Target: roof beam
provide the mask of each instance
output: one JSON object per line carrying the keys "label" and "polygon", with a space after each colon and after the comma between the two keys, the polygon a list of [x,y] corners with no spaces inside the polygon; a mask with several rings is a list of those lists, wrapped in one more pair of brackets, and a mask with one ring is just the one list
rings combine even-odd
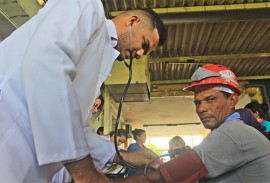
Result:
{"label": "roof beam", "polygon": [[[218,55],[207,55],[201,56],[203,55],[197,56],[188,56],[174,57],[156,58],[152,58],[148,61],[151,63],[158,62],[165,62],[180,63],[178,64],[185,63],[190,63],[190,64],[194,63],[194,61],[204,60],[208,60],[227,59],[234,59],[253,58],[257,58],[266,57],[270,57],[270,53],[252,53],[250,54],[236,54]],[[192,59],[192,63],[191,61]]]}
{"label": "roof beam", "polygon": [[[213,22],[240,21],[264,19],[270,19],[270,15],[269,10],[270,6],[270,2],[264,2],[262,3],[247,3],[239,4],[223,5],[201,6],[182,7],[166,8],[153,8],[154,11],[160,15],[165,24],[193,23],[196,22]],[[110,17],[114,17],[124,12],[125,11],[111,11],[109,13]]]}
{"label": "roof beam", "polygon": [[[179,80],[165,80],[151,81],[151,85],[158,85],[175,84],[184,84],[191,83],[191,80],[189,79],[183,79]],[[270,75],[267,75],[263,76],[249,76],[237,77],[237,80],[240,81],[255,80],[270,79]]]}

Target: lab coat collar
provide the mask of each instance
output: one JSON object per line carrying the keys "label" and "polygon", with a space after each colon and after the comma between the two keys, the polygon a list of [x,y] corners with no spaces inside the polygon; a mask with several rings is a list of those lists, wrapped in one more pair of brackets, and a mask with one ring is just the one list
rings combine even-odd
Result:
{"label": "lab coat collar", "polygon": [[118,40],[118,38],[116,28],[112,20],[108,20],[107,18],[106,22],[107,30],[111,39],[111,43],[114,48],[117,44]]}

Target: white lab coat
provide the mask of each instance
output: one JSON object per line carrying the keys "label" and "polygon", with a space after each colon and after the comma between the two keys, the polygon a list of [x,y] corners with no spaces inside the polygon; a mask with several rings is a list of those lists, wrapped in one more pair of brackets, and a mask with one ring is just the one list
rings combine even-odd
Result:
{"label": "white lab coat", "polygon": [[[115,148],[113,143],[108,139],[103,138],[99,135],[96,132],[91,126],[86,126],[88,127],[84,127],[84,131],[89,148],[90,153],[94,164],[96,168],[102,171],[105,171],[113,162],[114,157],[116,153]],[[55,174],[52,180],[52,183],[64,183],[71,182],[72,179],[69,174],[65,168],[63,168]]]}
{"label": "white lab coat", "polygon": [[49,182],[59,162],[81,158],[89,153],[81,122],[87,118],[87,107],[94,102],[101,85],[108,75],[114,60],[119,53],[112,48],[106,26],[102,3],[98,0],[50,0],[40,12],[0,44],[0,156],[0,177],[3,182]]}

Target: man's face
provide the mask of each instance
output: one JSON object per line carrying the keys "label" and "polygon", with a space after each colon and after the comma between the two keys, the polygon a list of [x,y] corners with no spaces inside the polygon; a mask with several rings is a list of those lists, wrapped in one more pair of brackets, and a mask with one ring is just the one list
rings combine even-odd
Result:
{"label": "man's face", "polygon": [[157,29],[150,30],[149,28],[143,27],[139,25],[134,25],[131,29],[132,34],[131,35],[131,39],[130,36],[130,30],[128,29],[121,34],[118,38],[118,43],[116,47],[116,48],[120,53],[119,57],[117,59],[121,61],[125,59],[129,59],[130,57],[130,39],[132,40],[132,57],[138,59],[154,50],[157,46],[159,42],[159,37]]}
{"label": "man's face", "polygon": [[[126,138],[123,134],[122,136],[118,136],[117,139],[117,145],[119,146],[123,143],[125,143],[127,139]],[[110,140],[113,144],[114,142],[114,136],[113,134],[110,138]]]}
{"label": "man's face", "polygon": [[239,97],[235,94],[232,94],[228,99],[225,97],[223,93],[217,90],[210,89],[204,90],[196,92],[195,91],[194,102],[196,106],[196,111],[199,117],[205,128],[213,130],[214,129],[219,127],[232,113],[237,102],[236,98]]}
{"label": "man's face", "polygon": [[95,114],[99,112],[99,109],[98,109],[101,104],[101,100],[100,99],[96,99],[94,104],[93,105],[91,110],[92,114]]}
{"label": "man's face", "polygon": [[141,135],[137,137],[137,140],[141,141],[139,142],[145,143],[146,139],[146,133],[142,133]]}
{"label": "man's face", "polygon": [[117,145],[119,146],[123,143],[125,143],[127,139],[126,138],[123,134],[122,136],[119,137],[118,135],[117,140]]}

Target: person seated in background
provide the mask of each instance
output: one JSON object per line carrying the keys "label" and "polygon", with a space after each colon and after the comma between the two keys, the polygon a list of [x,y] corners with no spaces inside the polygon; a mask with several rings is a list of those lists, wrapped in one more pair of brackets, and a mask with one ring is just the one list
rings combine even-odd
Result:
{"label": "person seated in background", "polygon": [[184,140],[179,136],[174,136],[174,137],[170,139],[169,144],[169,150],[170,158],[172,158],[176,157],[178,153],[176,152],[175,151],[184,147],[186,147],[186,144]]}
{"label": "person seated in background", "polygon": [[235,110],[240,114],[240,119],[243,120],[244,123],[248,125],[253,127],[259,131],[264,134],[264,133],[266,129],[266,127],[265,127],[259,122],[257,120],[253,113],[250,109],[246,108],[240,108]]}
{"label": "person seated in background", "polygon": [[94,104],[93,104],[91,109],[91,113],[93,117],[98,117],[103,109],[104,105],[104,99],[102,95],[100,94],[96,99]]}
{"label": "person seated in background", "polygon": [[[118,129],[117,132],[117,145],[119,146],[127,141],[128,135],[127,131],[124,129]],[[109,134],[109,139],[113,144],[114,142],[115,131],[111,131]]]}
{"label": "person seated in background", "polygon": [[[106,174],[105,175],[109,177],[109,178],[113,178],[119,176],[119,177],[127,175],[126,174],[128,169],[125,166],[119,165],[115,163],[109,164],[110,163],[106,164],[106,168],[105,166],[102,171]],[[121,145],[127,141],[128,135],[127,131],[124,129],[118,129],[117,132],[117,145],[119,149],[121,149],[120,146]],[[111,131],[107,136],[102,136],[101,134],[101,137],[108,140],[114,144],[115,140],[114,135],[115,137],[115,131]]]}
{"label": "person seated in background", "polygon": [[[121,144],[126,142],[128,137],[128,134],[126,130],[124,129],[118,129],[117,132],[117,145],[120,146]],[[107,134],[109,135],[101,135],[102,138],[108,140],[113,143],[114,143],[114,139],[115,131],[111,131]]]}
{"label": "person seated in background", "polygon": [[169,144],[169,148],[170,150],[174,150],[178,148],[180,148],[186,146],[186,144],[184,140],[179,136],[174,136],[174,137],[170,139]]}
{"label": "person seated in background", "polygon": [[265,119],[266,114],[268,110],[268,106],[264,104],[262,105],[259,103],[255,101],[253,102],[248,103],[245,107],[246,108],[250,109],[253,113],[258,122],[259,122],[266,128],[264,132],[265,132],[269,133],[270,131],[270,122],[266,120]]}
{"label": "person seated in background", "polygon": [[269,108],[267,103],[261,103],[262,109],[263,107],[264,115],[264,119],[269,120]]}
{"label": "person seated in background", "polygon": [[97,129],[97,134],[100,135],[104,135],[104,128],[105,127],[101,126]]}
{"label": "person seated in background", "polygon": [[[145,130],[141,129],[134,129],[136,130],[132,131],[133,137],[133,139],[137,142],[135,143],[130,144],[127,150],[129,152],[137,151],[141,149],[144,149],[145,148],[144,144],[146,140],[146,134]],[[140,174],[144,172],[144,169],[141,168],[135,169],[130,168],[128,174],[129,175],[131,175]]]}

